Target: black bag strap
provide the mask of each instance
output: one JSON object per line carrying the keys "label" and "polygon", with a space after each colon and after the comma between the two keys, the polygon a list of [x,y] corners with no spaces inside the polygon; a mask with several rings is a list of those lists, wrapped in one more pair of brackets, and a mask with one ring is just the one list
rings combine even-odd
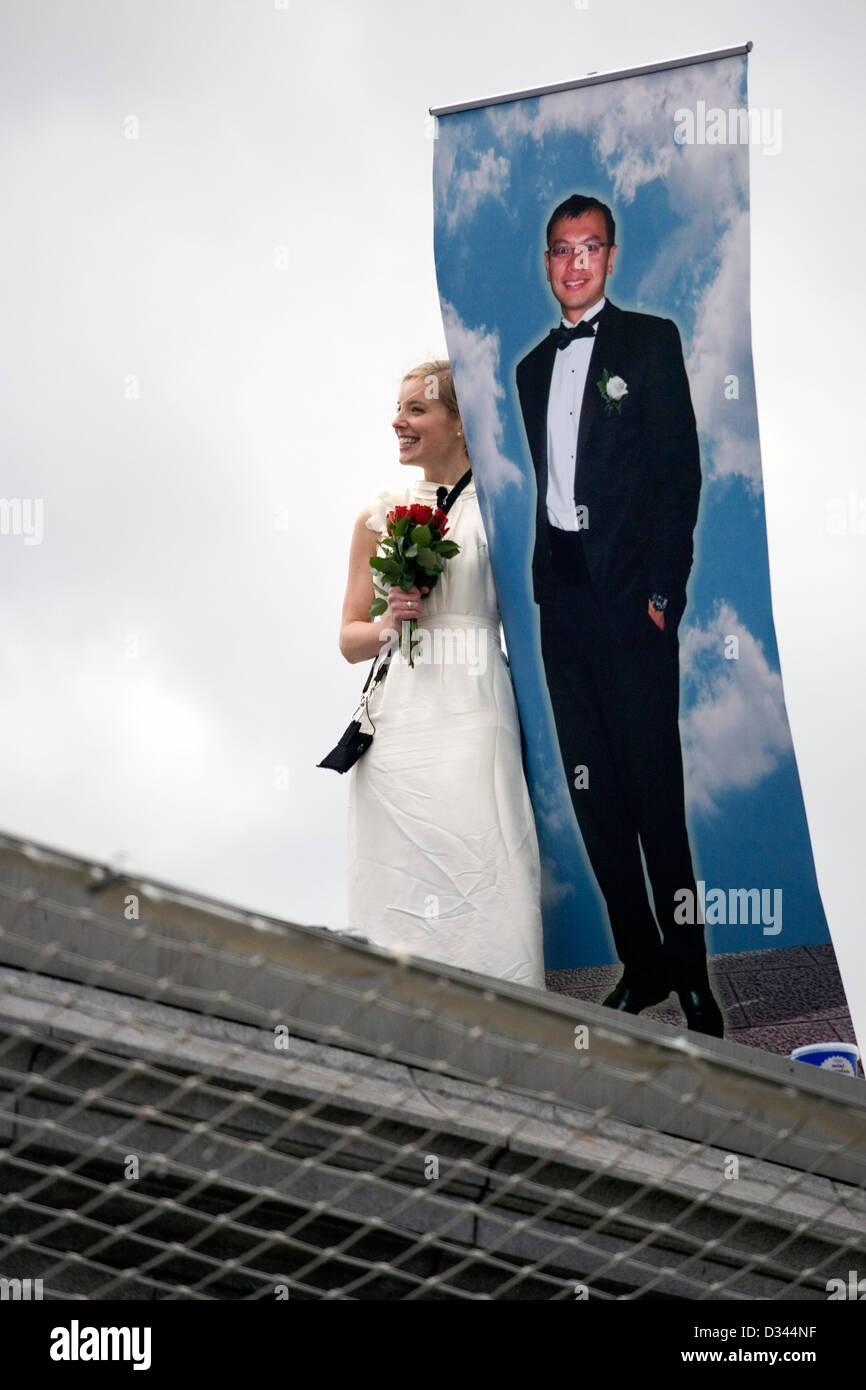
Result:
{"label": "black bag strap", "polygon": [[441,506],[441,510],[447,513],[454,502],[472,478],[472,471],[470,467],[448,493]]}
{"label": "black bag strap", "polygon": [[[381,653],[379,653],[374,658],[361,693],[362,697],[366,694],[367,690],[372,678]],[[390,658],[390,653],[388,658],[382,665],[376,679],[376,685],[383,676]]]}
{"label": "black bag strap", "polygon": [[[373,658],[371,667],[361,693],[361,704],[375,673],[375,679],[373,683],[374,688],[385,677],[393,652],[389,652],[377,671],[376,667],[380,660],[381,652]],[[453,504],[471,480],[472,472],[471,467],[461,477],[448,493],[441,506],[440,510],[447,513]]]}

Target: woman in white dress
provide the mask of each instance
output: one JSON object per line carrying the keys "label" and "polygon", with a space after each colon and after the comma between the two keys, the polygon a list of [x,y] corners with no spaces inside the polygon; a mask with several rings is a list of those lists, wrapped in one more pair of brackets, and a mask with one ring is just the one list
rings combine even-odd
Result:
{"label": "woman in white dress", "polygon": [[387,632],[400,633],[403,620],[418,620],[413,667],[396,646],[386,675],[376,687],[367,707],[376,732],[371,746],[349,773],[348,854],[348,925],[375,944],[513,982],[544,988],[539,855],[531,806],[522,766],[520,731],[509,668],[500,640],[500,616],[475,486],[470,478],[449,509],[447,537],[461,546],[431,591],[389,589],[387,614],[372,622],[366,616],[374,595],[369,559],[377,553],[386,511],[398,503],[436,506],[470,468],[448,362],[423,363],[402,379],[393,426],[398,438],[401,464],[423,470],[404,490],[381,493],[355,522],[339,649],[349,662],[369,661],[382,651]]}

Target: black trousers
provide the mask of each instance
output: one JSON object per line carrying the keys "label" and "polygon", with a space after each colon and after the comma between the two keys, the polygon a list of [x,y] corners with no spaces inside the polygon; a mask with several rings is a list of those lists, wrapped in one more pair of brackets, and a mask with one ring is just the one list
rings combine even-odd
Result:
{"label": "black trousers", "polygon": [[[697,918],[696,889],[685,817],[683,767],[679,728],[679,645],[675,630],[658,631],[647,615],[648,641],[629,641],[614,633],[598,604],[585,565],[580,534],[551,529],[552,565],[543,578],[539,603],[543,658],[564,768],[583,841],[608,910],[616,950],[629,975],[638,978],[659,971],[673,976],[703,969],[706,957],[703,925],[674,921],[677,890],[689,889]],[[651,909],[641,857],[642,849],[655,910]]]}

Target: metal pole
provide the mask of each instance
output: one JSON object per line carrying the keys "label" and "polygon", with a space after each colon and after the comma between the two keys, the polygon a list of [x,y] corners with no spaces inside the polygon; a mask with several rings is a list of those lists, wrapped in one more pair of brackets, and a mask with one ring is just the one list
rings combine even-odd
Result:
{"label": "metal pole", "polygon": [[744,44],[730,48],[602,74],[595,73],[573,80],[446,106],[428,108],[431,115],[440,116],[567,90],[584,86],[614,81],[629,77],[700,63],[713,61],[751,51],[754,44],[750,41]]}

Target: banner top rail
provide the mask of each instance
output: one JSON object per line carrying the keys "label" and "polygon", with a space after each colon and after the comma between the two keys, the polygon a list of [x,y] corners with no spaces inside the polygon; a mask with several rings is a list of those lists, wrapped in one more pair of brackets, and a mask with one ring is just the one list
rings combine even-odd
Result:
{"label": "banner top rail", "polygon": [[429,108],[429,115],[439,116],[577,88],[693,64],[707,62],[750,52],[754,43],[749,42],[729,48],[606,73],[591,73],[581,78],[450,105]]}

